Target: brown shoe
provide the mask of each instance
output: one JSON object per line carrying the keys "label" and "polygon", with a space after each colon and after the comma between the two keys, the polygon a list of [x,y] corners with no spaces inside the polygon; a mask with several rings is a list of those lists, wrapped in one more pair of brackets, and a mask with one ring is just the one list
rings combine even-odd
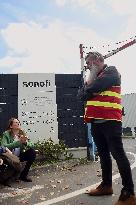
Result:
{"label": "brown shoe", "polygon": [[115,205],[136,205],[136,197],[132,195],[130,197],[125,200],[121,201],[123,200],[117,200],[119,201],[114,204]]}
{"label": "brown shoe", "polygon": [[113,194],[113,190],[111,186],[100,184],[96,189],[92,189],[86,193],[89,194],[91,196],[97,196],[108,195],[112,195]]}

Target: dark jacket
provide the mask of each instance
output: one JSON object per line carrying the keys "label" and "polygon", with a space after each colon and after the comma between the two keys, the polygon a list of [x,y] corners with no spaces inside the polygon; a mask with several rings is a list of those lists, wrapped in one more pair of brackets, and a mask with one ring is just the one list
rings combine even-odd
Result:
{"label": "dark jacket", "polygon": [[95,79],[91,85],[88,85],[84,86],[78,91],[78,95],[77,95],[80,100],[86,101],[94,97],[96,92],[97,93],[104,91],[113,86],[120,86],[121,82],[121,76],[117,70],[116,67],[112,66],[107,66],[105,65],[104,69],[99,73],[96,79],[96,81]]}

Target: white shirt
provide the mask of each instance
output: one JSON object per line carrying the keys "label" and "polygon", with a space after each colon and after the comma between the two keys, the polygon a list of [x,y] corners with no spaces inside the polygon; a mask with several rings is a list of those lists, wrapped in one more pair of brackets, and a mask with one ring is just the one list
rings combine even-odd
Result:
{"label": "white shirt", "polygon": [[[13,154],[17,156],[21,155],[20,154],[20,148],[14,148],[12,151]],[[15,134],[14,141],[19,141],[19,137],[16,135]]]}

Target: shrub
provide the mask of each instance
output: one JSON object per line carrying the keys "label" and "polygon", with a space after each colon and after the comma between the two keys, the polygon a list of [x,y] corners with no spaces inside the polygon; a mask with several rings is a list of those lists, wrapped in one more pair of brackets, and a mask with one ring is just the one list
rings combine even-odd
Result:
{"label": "shrub", "polygon": [[38,141],[38,142],[34,144],[36,150],[38,150],[39,155],[43,157],[46,161],[47,162],[51,162],[49,163],[56,162],[62,157],[66,160],[67,159],[71,159],[73,155],[70,152],[68,155],[68,149],[66,145],[65,145],[63,141],[61,141],[57,144],[56,145],[50,137],[47,141],[45,140],[41,141],[43,142]]}

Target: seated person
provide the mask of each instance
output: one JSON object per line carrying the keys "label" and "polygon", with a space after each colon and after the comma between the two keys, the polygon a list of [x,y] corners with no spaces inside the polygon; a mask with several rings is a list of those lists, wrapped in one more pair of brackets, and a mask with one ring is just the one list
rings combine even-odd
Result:
{"label": "seated person", "polygon": [[20,175],[19,179],[26,182],[32,182],[31,178],[28,178],[28,173],[30,168],[34,161],[36,157],[36,153],[34,149],[33,148],[33,144],[23,131],[21,129],[20,122],[19,120],[15,118],[11,118],[8,125],[7,130],[3,133],[2,138],[1,144],[11,150],[13,154],[14,154],[19,157],[21,162],[25,161],[26,163],[24,168]]}
{"label": "seated person", "polygon": [[[4,153],[5,151],[5,149],[2,149],[4,148],[0,146],[0,155]],[[3,165],[3,160],[4,159],[0,158],[0,165]],[[1,167],[0,166],[0,168],[1,168]]]}
{"label": "seated person", "polygon": [[17,176],[20,172],[14,168],[15,167],[11,165],[13,164],[9,164],[5,156],[6,155],[8,154],[13,155],[9,149],[4,147],[0,146],[0,183],[6,186],[11,186],[10,183],[11,180]]}

